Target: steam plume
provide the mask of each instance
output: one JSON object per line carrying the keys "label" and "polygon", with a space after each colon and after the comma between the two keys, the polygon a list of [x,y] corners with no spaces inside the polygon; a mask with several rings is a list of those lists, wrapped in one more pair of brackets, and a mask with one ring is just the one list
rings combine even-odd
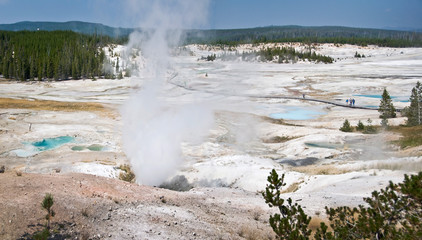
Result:
{"label": "steam plume", "polygon": [[165,85],[171,63],[169,53],[171,48],[179,44],[182,29],[198,27],[194,24],[203,23],[206,17],[208,2],[194,0],[142,1],[128,0],[132,14],[140,16],[140,26],[149,30],[141,33],[135,33],[130,36],[128,48],[136,46],[141,48],[142,55],[145,59],[145,67],[140,72],[140,77],[133,77],[137,81],[142,81],[142,89],[134,93],[124,105],[122,110],[123,122],[123,138],[124,150],[130,161],[137,178],[138,183],[150,185],[159,185],[175,172],[183,161],[180,143],[196,140],[205,135],[213,122],[213,115],[211,109],[201,104],[179,105],[169,103],[166,99]]}

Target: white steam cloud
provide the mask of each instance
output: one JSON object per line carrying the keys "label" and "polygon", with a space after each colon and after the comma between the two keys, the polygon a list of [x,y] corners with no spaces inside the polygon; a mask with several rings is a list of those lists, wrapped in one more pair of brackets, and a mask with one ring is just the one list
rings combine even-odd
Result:
{"label": "white steam cloud", "polygon": [[213,114],[210,108],[203,104],[196,104],[182,105],[166,101],[165,88],[166,81],[170,74],[171,60],[169,53],[172,47],[176,46],[181,39],[181,30],[198,27],[205,22],[207,15],[208,1],[199,0],[152,0],[144,1],[128,0],[128,5],[133,16],[139,16],[139,26],[149,30],[132,34],[129,39],[128,48],[136,47],[141,49],[142,56],[145,60],[145,67],[139,72],[140,76],[132,79],[142,82],[142,89],[134,93],[124,105],[122,110],[123,124],[123,140],[124,150],[130,161],[137,178],[137,183],[149,185],[159,185],[174,173],[183,162],[181,143],[187,141],[197,141],[207,134],[213,123]]}

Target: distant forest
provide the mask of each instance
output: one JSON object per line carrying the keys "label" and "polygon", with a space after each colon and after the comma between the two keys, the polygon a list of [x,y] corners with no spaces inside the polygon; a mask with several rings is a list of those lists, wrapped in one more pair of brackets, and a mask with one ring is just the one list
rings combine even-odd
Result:
{"label": "distant forest", "polygon": [[[290,25],[292,26],[273,26],[243,29],[223,29],[201,30],[185,30],[183,44],[197,43],[204,44],[216,44],[235,45],[245,43],[280,42],[328,43],[349,44],[365,46],[366,45],[375,45],[389,47],[422,47],[422,31],[405,31],[378,29],[358,28],[335,26],[309,27]],[[126,40],[131,33],[135,31],[144,32],[149,32],[145,29],[135,28],[115,28],[96,23],[91,23],[75,21],[69,22],[22,22],[11,24],[0,24],[0,30],[13,31],[20,31],[25,30],[32,31],[43,30],[47,31],[64,30],[68,30],[89,35],[102,35],[111,37],[120,40]]]}
{"label": "distant forest", "polygon": [[87,35],[80,34],[69,31],[38,31],[32,32],[28,31],[12,32],[0,31],[0,74],[5,78],[10,79],[25,80],[29,79],[33,80],[52,79],[58,80],[63,79],[69,79],[92,78],[96,76],[103,76],[106,74],[103,66],[105,59],[105,54],[102,48],[112,41],[110,37],[105,36]]}
{"label": "distant forest", "polygon": [[422,32],[397,31],[393,30],[370,29],[341,27],[312,27],[290,26],[271,26],[267,27],[244,29],[212,30],[193,30],[185,32],[186,38],[186,43],[218,44],[227,45],[235,45],[247,43],[274,43],[291,42],[314,43],[325,43],[348,44],[364,46],[371,45],[376,45],[384,47],[422,47]]}
{"label": "distant forest", "polygon": [[[143,29],[120,28],[113,28],[101,24],[78,22],[57,23],[45,22],[22,22],[14,24],[0,24],[0,28],[8,31],[0,31],[0,75],[7,79],[28,80],[35,80],[52,79],[56,80],[90,78],[100,77],[111,78],[117,77],[112,73],[105,72],[106,56],[102,49],[110,44],[125,44],[128,40],[130,33],[134,31],[143,32]],[[350,44],[363,46],[374,45],[389,47],[422,47],[422,32],[417,32],[339,27],[312,27],[290,26],[272,26],[268,27],[245,29],[215,30],[185,30],[182,44],[193,44],[227,45],[232,46],[247,43],[301,42],[306,44],[321,43]],[[287,48],[279,49],[263,49],[255,54],[259,55],[262,61],[294,62],[298,59],[306,59],[317,62],[331,63],[333,59],[327,56],[318,55],[311,52],[297,52],[293,49]],[[250,57],[245,52],[241,57],[245,59]],[[144,32],[150,35],[152,29]],[[130,69],[127,69],[127,77],[130,73]],[[118,78],[124,77],[120,73]]]}

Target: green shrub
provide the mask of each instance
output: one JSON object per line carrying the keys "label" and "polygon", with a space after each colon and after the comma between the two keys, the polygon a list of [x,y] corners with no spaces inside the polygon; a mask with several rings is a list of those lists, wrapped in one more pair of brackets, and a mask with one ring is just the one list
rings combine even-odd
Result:
{"label": "green shrub", "polygon": [[47,240],[50,235],[49,229],[46,228],[40,232],[38,232],[33,235],[33,239],[36,240]]}
{"label": "green shrub", "polygon": [[363,131],[365,129],[365,125],[359,120],[357,125],[356,128],[357,131]]}
{"label": "green shrub", "polygon": [[49,193],[47,193],[44,198],[41,204],[41,207],[47,211],[45,218],[47,221],[47,223],[45,227],[42,231],[38,232],[37,232],[33,235],[33,239],[38,240],[46,240],[49,238],[50,234],[50,222],[51,218],[55,216],[55,214],[54,210],[51,209],[54,203],[54,201],[53,196]]}
{"label": "green shrub", "polygon": [[134,182],[135,180],[135,175],[131,169],[130,165],[124,164],[119,167],[122,171],[119,175],[119,179],[125,181],[130,182]]}
{"label": "green shrub", "polygon": [[296,203],[292,205],[292,199],[290,198],[287,199],[287,204],[284,204],[285,200],[281,196],[281,188],[286,185],[284,182],[284,173],[279,179],[277,172],[273,169],[267,179],[268,183],[266,189],[266,191],[262,193],[266,203],[271,207],[278,207],[280,211],[280,214],[275,214],[270,216],[269,221],[270,225],[276,234],[281,239],[290,239],[294,240],[299,239],[309,239],[311,231],[308,227],[311,218],[306,215],[303,210],[301,206]]}
{"label": "green shrub", "polygon": [[377,130],[372,124],[372,120],[368,118],[367,122],[367,126],[366,124],[364,131],[362,132],[368,134],[373,134],[377,132]]}
{"label": "green shrub", "polygon": [[47,215],[45,217],[47,221],[47,229],[50,229],[50,222],[51,218],[55,216],[55,214],[54,210],[51,209],[54,203],[54,201],[53,196],[49,193],[47,193],[44,198],[41,204],[42,208],[46,210],[47,211]]}
{"label": "green shrub", "polygon": [[278,207],[280,214],[275,214],[270,216],[270,224],[277,236],[281,239],[309,239],[311,238],[319,240],[325,239],[329,240],[338,239],[422,239],[422,210],[422,172],[416,175],[409,176],[405,175],[404,183],[394,184],[391,182],[386,188],[372,193],[372,197],[364,199],[366,206],[361,205],[354,208],[344,206],[336,208],[331,208],[325,207],[329,220],[331,231],[328,231],[328,226],[322,222],[312,237],[309,229],[309,225],[311,218],[304,213],[301,206],[296,203],[292,206],[292,201],[289,197],[286,202],[289,204],[284,204],[285,200],[280,196],[281,188],[285,186],[284,179],[284,174],[280,179],[275,170],[272,170],[267,180],[269,182],[263,195],[266,203],[271,207]]}
{"label": "green shrub", "polygon": [[346,119],[343,124],[343,125],[340,129],[340,131],[347,132],[352,132],[353,130],[351,126],[349,121]]}

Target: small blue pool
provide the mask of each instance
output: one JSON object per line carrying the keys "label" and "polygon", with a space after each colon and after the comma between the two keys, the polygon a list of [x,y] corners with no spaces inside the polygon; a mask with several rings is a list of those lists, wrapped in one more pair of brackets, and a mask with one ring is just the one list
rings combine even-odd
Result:
{"label": "small blue pool", "polygon": [[69,143],[74,141],[74,137],[66,136],[59,136],[61,137],[52,138],[48,138],[44,139],[41,141],[39,141],[31,143],[31,145],[35,147],[40,151],[44,151],[52,149],[59,147],[64,144]]}
{"label": "small blue pool", "polygon": [[324,115],[327,113],[299,107],[287,107],[285,112],[275,113],[270,114],[269,117],[276,119],[297,120],[305,120],[314,119],[320,116],[320,115]]}
{"label": "small blue pool", "polygon": [[[390,96],[393,101],[402,102],[409,102],[409,97],[405,96],[399,96],[401,97],[395,96]],[[352,96],[362,97],[373,98],[379,99],[382,99],[382,95],[368,95],[362,94],[364,95],[357,94],[355,95]]]}
{"label": "small blue pool", "polygon": [[23,143],[25,147],[21,149],[16,149],[11,151],[19,157],[28,157],[33,156],[41,152],[57,148],[67,143],[73,142],[75,139],[74,137],[66,136],[59,136],[61,137],[51,138],[47,138],[40,141],[32,142],[25,142]]}

